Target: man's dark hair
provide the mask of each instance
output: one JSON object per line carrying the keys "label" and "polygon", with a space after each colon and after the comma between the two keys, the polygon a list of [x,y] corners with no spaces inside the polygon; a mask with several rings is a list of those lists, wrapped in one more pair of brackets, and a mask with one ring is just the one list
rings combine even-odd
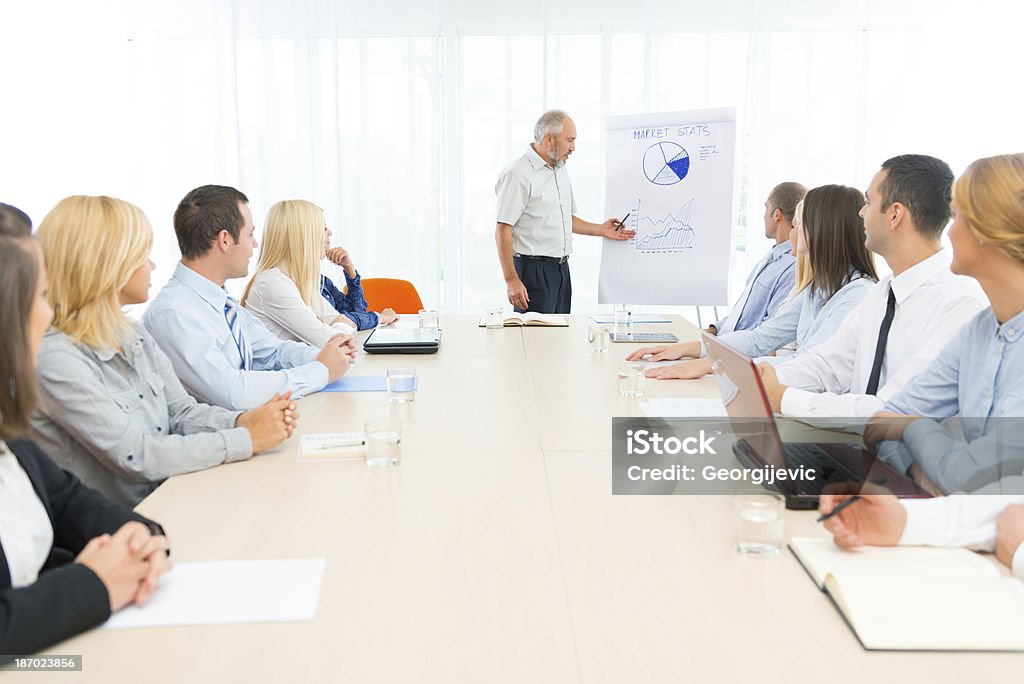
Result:
{"label": "man's dark hair", "polygon": [[859,189],[838,185],[826,185],[812,189],[805,195],[802,219],[812,273],[812,291],[827,301],[852,279],[863,276],[878,280],[871,252],[866,248],[865,229],[859,213],[863,205],[863,195]]}
{"label": "man's dark hair", "polygon": [[194,259],[208,253],[221,230],[227,230],[237,244],[244,221],[239,208],[239,202],[248,203],[248,197],[233,187],[214,185],[205,185],[190,191],[181,201],[175,211],[173,223],[182,257],[186,259]]}
{"label": "man's dark hair", "polygon": [[25,237],[31,235],[32,222],[29,216],[23,211],[11,205],[0,203],[0,235],[15,237]]}
{"label": "man's dark hair", "polygon": [[802,198],[803,199],[807,191],[804,185],[797,182],[789,181],[781,183],[773,188],[768,197],[768,204],[772,210],[779,209],[788,223],[792,223],[796,206]]}
{"label": "man's dark hair", "polygon": [[882,212],[897,202],[907,208],[919,233],[930,238],[939,238],[951,217],[950,205],[954,175],[949,165],[937,158],[925,155],[908,154],[894,157],[885,161],[881,168],[888,173],[879,186]]}

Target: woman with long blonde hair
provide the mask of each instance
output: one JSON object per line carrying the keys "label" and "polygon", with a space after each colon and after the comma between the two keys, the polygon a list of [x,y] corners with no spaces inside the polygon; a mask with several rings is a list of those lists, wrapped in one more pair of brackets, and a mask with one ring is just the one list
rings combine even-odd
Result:
{"label": "woman with long blonde hair", "polygon": [[[262,246],[256,272],[245,291],[241,303],[282,339],[300,341],[320,348],[335,335],[391,322],[398,318],[389,309],[381,313],[367,312],[358,275],[348,253],[340,248],[330,249],[331,230],[327,227],[323,210],[313,203],[303,200],[285,200],[272,205],[267,215]],[[321,275],[321,261],[327,257],[345,269],[348,291],[343,300],[362,310],[343,312],[335,309],[325,296],[325,277]]]}
{"label": "woman with long blonde hair", "polygon": [[113,499],[133,507],[168,477],[252,457],[252,453],[276,446],[289,436],[293,423],[293,406],[286,395],[245,413],[199,403],[183,388],[169,360],[143,326],[126,315],[122,307],[147,302],[153,263],[148,259],[153,237],[150,223],[138,206],[110,197],[73,196],[61,200],[42,221],[37,233],[50,277],[48,299],[54,311],[53,326],[42,341],[37,368],[40,401],[30,421],[34,438],[58,463]]}

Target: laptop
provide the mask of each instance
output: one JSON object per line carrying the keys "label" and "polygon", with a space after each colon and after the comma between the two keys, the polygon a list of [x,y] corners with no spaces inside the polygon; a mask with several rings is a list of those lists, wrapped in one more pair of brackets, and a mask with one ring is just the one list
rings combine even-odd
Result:
{"label": "laptop", "polygon": [[369,354],[429,354],[437,352],[440,346],[441,330],[431,334],[422,333],[419,329],[399,328],[384,328],[378,327],[372,331],[363,344],[363,349]]}
{"label": "laptop", "polygon": [[824,475],[813,482],[797,480],[778,481],[775,488],[786,496],[788,508],[816,508],[818,495],[824,486],[852,481],[856,483],[870,482],[881,485],[894,494],[903,497],[928,497],[932,495],[904,475],[858,445],[835,443],[795,443],[782,441],[757,367],[753,360],[706,332],[703,336],[731,423],[746,433],[752,424],[763,427],[735,442],[733,451],[742,464],[749,468],[762,468],[770,465],[780,468],[796,468],[802,465]]}

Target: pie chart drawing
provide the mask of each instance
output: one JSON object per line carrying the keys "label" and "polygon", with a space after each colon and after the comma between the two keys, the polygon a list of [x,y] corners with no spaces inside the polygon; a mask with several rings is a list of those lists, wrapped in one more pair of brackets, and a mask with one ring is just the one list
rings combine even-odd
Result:
{"label": "pie chart drawing", "polygon": [[664,186],[675,184],[685,178],[689,171],[690,159],[686,150],[675,142],[658,142],[648,148],[644,154],[643,161],[644,174],[651,183]]}

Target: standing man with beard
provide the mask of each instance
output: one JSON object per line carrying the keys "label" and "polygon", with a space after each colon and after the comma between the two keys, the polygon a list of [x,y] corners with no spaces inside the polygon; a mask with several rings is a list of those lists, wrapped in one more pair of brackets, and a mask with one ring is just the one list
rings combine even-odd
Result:
{"label": "standing man with beard", "polygon": [[600,224],[586,222],[575,215],[576,205],[565,163],[574,150],[577,133],[575,123],[564,111],[554,110],[543,113],[534,127],[534,141],[526,152],[503,170],[496,184],[497,208],[496,244],[510,302],[518,312],[569,313],[571,304],[571,279],[567,261],[572,245],[572,233],[599,236],[609,239],[626,240],[634,237],[636,231],[626,230],[615,217]]}

